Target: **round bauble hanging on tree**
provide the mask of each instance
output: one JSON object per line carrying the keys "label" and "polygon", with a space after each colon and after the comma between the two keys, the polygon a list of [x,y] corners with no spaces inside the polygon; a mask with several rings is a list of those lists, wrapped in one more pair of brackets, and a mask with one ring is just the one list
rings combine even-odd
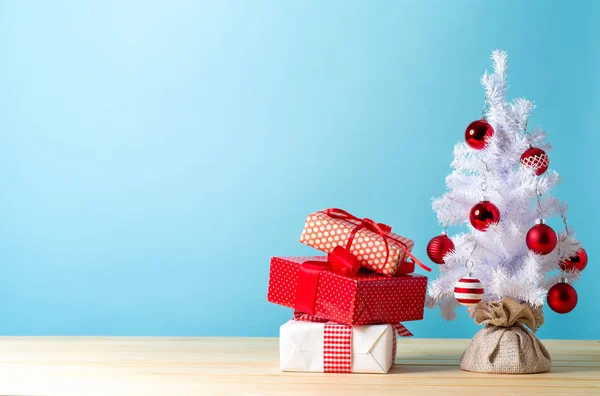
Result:
{"label": "round bauble hanging on tree", "polygon": [[587,265],[588,259],[587,253],[584,248],[580,248],[575,255],[565,260],[559,264],[562,271],[583,271]]}
{"label": "round bauble hanging on tree", "polygon": [[476,305],[483,299],[484,295],[484,290],[483,286],[479,280],[469,275],[458,280],[454,288],[454,295],[457,301],[461,304],[467,306],[471,306]]}
{"label": "round bauble hanging on tree", "polygon": [[465,139],[467,144],[472,148],[476,150],[481,150],[487,146],[487,141],[494,133],[494,128],[485,120],[481,119],[472,122],[468,125],[465,131]]}
{"label": "round bauble hanging on tree", "polygon": [[427,246],[427,254],[431,261],[437,264],[445,264],[444,256],[448,253],[454,250],[454,244],[451,239],[447,236],[445,232],[441,232],[443,233],[431,239]]}
{"label": "round bauble hanging on tree", "polygon": [[544,219],[538,219],[535,224],[528,232],[526,236],[526,243],[528,248],[536,254],[545,255],[553,251],[557,243],[557,236],[554,230],[550,226],[546,225]]}
{"label": "round bauble hanging on tree", "polygon": [[560,314],[568,313],[574,309],[578,301],[578,296],[576,290],[569,284],[564,281],[561,281],[550,288],[547,295],[547,302],[549,307],[554,311]]}
{"label": "round bauble hanging on tree", "polygon": [[473,206],[470,212],[470,222],[472,226],[476,229],[480,231],[486,231],[488,227],[492,224],[498,223],[500,220],[500,213],[498,208],[494,204],[489,201],[489,197],[482,197],[482,200],[480,202]]}
{"label": "round bauble hanging on tree", "polygon": [[521,166],[524,168],[532,169],[538,176],[544,173],[548,169],[549,163],[549,158],[545,151],[539,148],[531,147],[522,154],[520,161]]}

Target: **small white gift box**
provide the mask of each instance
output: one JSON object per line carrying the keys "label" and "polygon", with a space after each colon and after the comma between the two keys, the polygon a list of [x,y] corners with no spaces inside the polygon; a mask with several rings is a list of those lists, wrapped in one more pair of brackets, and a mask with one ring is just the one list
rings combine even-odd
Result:
{"label": "small white gift box", "polygon": [[357,326],[349,326],[332,322],[323,323],[307,321],[299,321],[291,320],[280,327],[280,367],[282,371],[327,372],[378,373],[387,373],[391,367],[394,361],[396,334],[392,325],[388,324]]}

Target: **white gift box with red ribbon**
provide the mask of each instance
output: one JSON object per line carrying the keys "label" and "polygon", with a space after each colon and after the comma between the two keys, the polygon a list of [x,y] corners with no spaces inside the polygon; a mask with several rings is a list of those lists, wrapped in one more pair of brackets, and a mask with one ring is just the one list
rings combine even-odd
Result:
{"label": "white gift box with red ribbon", "polygon": [[382,324],[359,326],[349,326],[333,322],[314,322],[307,319],[299,318],[295,320],[291,320],[280,327],[280,370],[287,371],[351,373],[387,373],[393,364],[396,351],[396,334],[405,336],[412,335],[402,326],[396,327],[389,324]]}

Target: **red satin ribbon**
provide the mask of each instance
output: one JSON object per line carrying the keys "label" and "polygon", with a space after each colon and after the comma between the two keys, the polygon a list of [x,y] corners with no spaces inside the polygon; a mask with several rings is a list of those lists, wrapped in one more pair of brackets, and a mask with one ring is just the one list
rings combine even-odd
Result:
{"label": "red satin ribbon", "polygon": [[380,235],[384,240],[386,252],[386,264],[389,258],[389,246],[388,239],[397,242],[405,253],[418,265],[426,271],[431,272],[431,269],[418,260],[409,250],[405,243],[402,241],[389,235],[392,229],[389,225],[381,223],[377,223],[368,218],[359,218],[342,209],[336,208],[326,209],[326,214],[331,218],[344,220],[359,223],[352,231],[345,248],[350,251],[355,235],[359,230],[364,228]]}
{"label": "red satin ribbon", "polygon": [[306,261],[300,265],[297,285],[296,289],[295,310],[314,315],[315,309],[316,296],[320,272],[325,269],[330,269],[347,276],[353,276],[357,274],[360,268],[360,264],[357,258],[342,246],[338,246],[329,253],[327,261]]}

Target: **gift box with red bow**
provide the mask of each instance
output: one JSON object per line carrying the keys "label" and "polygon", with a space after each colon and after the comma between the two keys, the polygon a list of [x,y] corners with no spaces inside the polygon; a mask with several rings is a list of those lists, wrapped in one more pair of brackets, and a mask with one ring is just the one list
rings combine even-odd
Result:
{"label": "gift box with red bow", "polygon": [[423,318],[427,281],[427,277],[409,273],[414,270],[414,263],[404,262],[398,266],[397,274],[392,277],[387,277],[363,270],[358,271],[357,264],[352,255],[340,246],[326,257],[272,257],[267,301],[292,308],[300,312],[348,325],[359,325],[387,323],[396,324],[405,321],[419,320]]}
{"label": "gift box with red bow", "polygon": [[430,272],[430,269],[424,265],[412,255],[411,251],[414,244],[412,240],[393,233],[390,226],[382,223],[377,223],[370,219],[366,218],[361,219],[341,209],[333,208],[319,211],[309,215],[306,220],[300,239],[301,242],[327,253],[331,252],[337,247],[343,247],[355,256],[361,266],[383,275],[392,276],[396,273],[400,265],[409,257],[424,269]]}

